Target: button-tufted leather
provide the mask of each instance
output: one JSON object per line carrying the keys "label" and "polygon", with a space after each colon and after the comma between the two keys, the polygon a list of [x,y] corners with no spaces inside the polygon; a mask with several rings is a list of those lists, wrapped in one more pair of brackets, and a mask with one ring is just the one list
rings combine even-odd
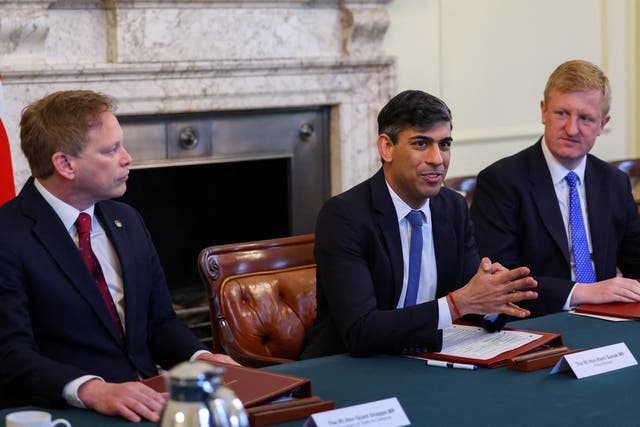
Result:
{"label": "button-tufted leather", "polygon": [[316,302],[315,293],[316,271],[313,253],[313,234],[231,245],[214,246],[204,249],[199,256],[199,265],[201,276],[206,286],[209,299],[215,351],[225,352],[241,364],[252,366],[263,366],[295,360],[302,344],[306,329],[311,326],[315,315]]}
{"label": "button-tufted leather", "polygon": [[241,276],[231,276],[221,285],[220,294],[221,309],[239,346],[253,353],[295,360],[299,351],[307,328],[311,326],[315,315],[316,302],[315,295],[315,264],[272,272],[258,273]]}

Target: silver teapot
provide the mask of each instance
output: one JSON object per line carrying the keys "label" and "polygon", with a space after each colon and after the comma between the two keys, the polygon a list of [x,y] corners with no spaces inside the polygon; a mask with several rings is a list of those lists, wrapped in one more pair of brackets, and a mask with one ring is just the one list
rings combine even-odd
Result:
{"label": "silver teapot", "polygon": [[222,385],[223,368],[213,366],[204,362],[183,362],[169,371],[167,375],[167,380],[170,397],[163,412],[160,423],[160,427],[249,427],[248,419],[241,401],[235,395],[233,391]]}

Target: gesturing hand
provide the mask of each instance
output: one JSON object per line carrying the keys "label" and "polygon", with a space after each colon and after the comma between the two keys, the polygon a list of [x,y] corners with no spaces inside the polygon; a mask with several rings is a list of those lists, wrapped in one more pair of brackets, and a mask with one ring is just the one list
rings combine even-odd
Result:
{"label": "gesturing hand", "polygon": [[[461,315],[472,313],[479,314],[502,313],[521,318],[530,315],[529,311],[519,307],[516,302],[537,298],[537,292],[530,290],[537,286],[537,282],[532,277],[528,276],[530,272],[527,267],[521,267],[509,270],[498,263],[493,263],[487,258],[483,258],[477,272],[465,286],[452,293],[454,299]],[[457,317],[452,309],[452,316]]]}

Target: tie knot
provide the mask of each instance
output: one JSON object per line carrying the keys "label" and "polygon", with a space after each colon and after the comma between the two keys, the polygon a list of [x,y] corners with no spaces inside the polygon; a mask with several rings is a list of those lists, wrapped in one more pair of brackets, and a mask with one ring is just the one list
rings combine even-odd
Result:
{"label": "tie knot", "polygon": [[423,222],[422,214],[421,211],[415,210],[413,210],[408,213],[406,217],[412,227],[421,227]]}
{"label": "tie knot", "polygon": [[577,181],[578,177],[576,173],[572,171],[568,173],[565,178],[571,188],[575,188],[576,186]]}
{"label": "tie knot", "polygon": [[85,213],[80,213],[75,223],[78,233],[86,233],[90,232],[91,228],[91,217],[89,214]]}

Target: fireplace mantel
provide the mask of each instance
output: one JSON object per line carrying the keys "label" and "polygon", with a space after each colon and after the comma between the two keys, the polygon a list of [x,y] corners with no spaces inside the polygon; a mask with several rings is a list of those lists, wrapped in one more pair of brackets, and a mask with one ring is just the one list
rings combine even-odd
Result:
{"label": "fireplace mantel", "polygon": [[78,0],[0,0],[0,71],[3,77],[7,125],[12,151],[16,185],[19,189],[31,173],[19,149],[18,124],[23,106],[53,91],[78,88],[93,89],[112,95],[119,101],[118,114],[148,114],[199,111],[217,111],[323,105],[330,106],[331,193],[337,193],[363,180],[379,167],[376,145],[376,113],[395,91],[394,60],[382,53],[382,39],[388,26],[387,0],[364,1],[334,0],[198,0],[169,0],[165,1],[133,0],[82,1]]}

